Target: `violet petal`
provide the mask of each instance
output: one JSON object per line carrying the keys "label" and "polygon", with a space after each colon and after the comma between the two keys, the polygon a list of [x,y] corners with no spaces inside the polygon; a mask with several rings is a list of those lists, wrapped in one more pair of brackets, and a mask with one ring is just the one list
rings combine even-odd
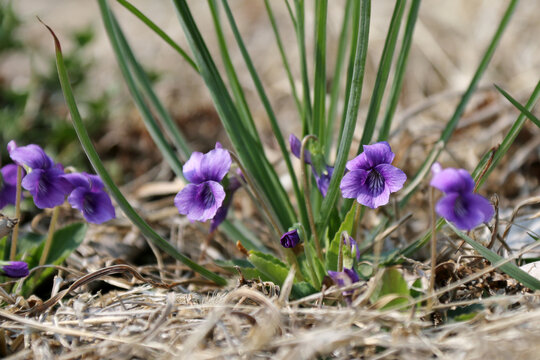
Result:
{"label": "violet petal", "polygon": [[225,198],[225,192],[222,185],[214,181],[206,181],[200,184],[189,184],[177,194],[174,201],[175,205],[180,213],[186,215],[192,221],[205,221],[211,219],[216,215],[217,211],[222,204]]}

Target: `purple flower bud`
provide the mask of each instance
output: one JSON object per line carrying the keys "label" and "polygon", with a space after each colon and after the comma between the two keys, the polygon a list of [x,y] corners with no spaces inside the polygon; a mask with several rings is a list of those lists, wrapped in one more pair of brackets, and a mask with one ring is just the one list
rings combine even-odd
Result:
{"label": "purple flower bud", "polygon": [[91,223],[100,224],[115,218],[115,210],[110,198],[104,189],[104,185],[99,176],[88,174],[84,173],[76,173],[66,174],[65,178],[70,182],[74,189],[68,197],[68,201],[72,207],[82,212],[84,219]]}
{"label": "purple flower bud", "polygon": [[[345,287],[353,284],[359,281],[359,277],[354,268],[349,269],[345,267],[342,272],[328,271],[328,274],[330,277],[338,287]],[[348,290],[343,292],[343,296],[344,296],[347,303],[351,304],[351,297],[355,291],[352,290]]]}
{"label": "purple flower bud", "polygon": [[17,147],[12,140],[8,145],[8,150],[11,158],[16,164],[27,166],[31,171],[22,179],[22,187],[30,192],[34,199],[34,202],[38,208],[52,208],[61,204],[65,201],[65,197],[70,193],[73,188],[69,181],[66,180],[63,168],[61,164],[55,164],[51,158],[37,145],[33,144],[21,147]]}
{"label": "purple flower bud", "polygon": [[232,162],[229,152],[221,147],[218,142],[215,149],[205,154],[198,152],[194,152],[183,167],[183,172],[186,179],[191,182],[176,195],[174,202],[180,214],[186,215],[192,221],[205,221],[214,218],[225,200],[226,195],[225,190],[220,183],[223,179],[229,170]]}
{"label": "purple flower bud", "polygon": [[475,183],[471,176],[466,170],[451,168],[442,169],[437,162],[432,168],[433,176],[430,185],[442,191],[445,195],[437,203],[435,207],[436,212],[442,217],[455,224],[458,229],[465,230],[471,230],[483,222],[487,222],[494,216],[494,209],[490,202],[482,196],[474,193]]}
{"label": "purple flower bud", "polygon": [[4,275],[13,278],[20,278],[25,277],[29,274],[28,263],[21,261],[10,261],[6,262],[2,262],[5,264],[0,265],[0,272]]}
{"label": "purple flower bud", "polygon": [[356,260],[359,260],[360,258],[360,251],[359,251],[357,242],[350,236],[349,235],[348,239],[343,239],[343,244],[347,246],[350,250],[352,255],[354,253],[354,249],[356,249]]}
{"label": "purple flower bud", "polygon": [[361,204],[372,208],[376,208],[389,202],[390,193],[400,190],[406,180],[406,176],[404,172],[391,164],[395,156],[387,142],[379,142],[372,145],[364,145],[364,152],[359,155],[354,159],[347,162],[346,168],[350,171],[343,176],[340,186],[344,198],[355,198]]}
{"label": "purple flower bud", "polygon": [[297,230],[293,229],[283,234],[280,240],[282,246],[286,248],[294,248],[300,241],[299,235]]}

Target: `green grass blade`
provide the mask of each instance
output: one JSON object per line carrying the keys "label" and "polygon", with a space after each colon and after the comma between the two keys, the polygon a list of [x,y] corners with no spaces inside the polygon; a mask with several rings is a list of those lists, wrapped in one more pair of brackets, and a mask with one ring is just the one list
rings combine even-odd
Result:
{"label": "green grass blade", "polygon": [[372,139],[384,93],[390,72],[390,70],[399,32],[406,4],[406,0],[396,0],[393,14],[390,23],[379,65],[377,74],[364,127],[358,151],[358,153],[362,152],[363,146],[369,143]]}
{"label": "green grass blade", "polygon": [[413,0],[410,9],[399,55],[397,60],[395,73],[388,101],[387,109],[379,133],[378,141],[382,141],[388,139],[392,123],[402,89],[402,85],[404,77],[414,32],[415,27],[418,16],[421,0]]}
{"label": "green grass blade", "polygon": [[312,113],[312,108],[310,94],[310,89],[306,56],[305,35],[304,12],[305,12],[303,0],[295,0],[296,20],[295,26],[297,41],[299,49],[301,74],[303,89],[303,117],[302,115],[303,132],[302,137],[308,134],[313,134]]}
{"label": "green grass blade", "polygon": [[291,89],[291,93],[293,97],[298,111],[301,117],[303,109],[301,104],[297,93],[296,86],[290,68],[289,62],[284,49],[283,43],[281,39],[280,33],[274,16],[272,8],[268,0],[264,0],[266,9],[274,34],[276,41],[280,54],[282,61],[283,66],[286,72],[289,83]]}
{"label": "green grass blade", "polygon": [[259,151],[262,151],[262,144],[255,125],[253,119],[249,106],[247,102],[241,85],[233,65],[229,52],[229,47],[226,42],[217,7],[216,0],[209,0],[208,2],[214,24],[222,58],[233,96],[234,96],[236,105],[241,115],[241,119],[243,122],[245,127],[251,132],[254,139],[256,139],[260,146]]}
{"label": "green grass blade", "polygon": [[401,208],[406,204],[420,183],[429,173],[432,164],[435,162],[454,131],[469,101],[476,89],[478,84],[488,65],[507,26],[518,2],[517,0],[511,0],[495,33],[466,91],[462,97],[453,115],[447,124],[440,137],[439,142],[440,146],[436,146],[431,150],[426,159],[415,176],[409,183],[409,185],[400,192],[400,199],[399,204]]}
{"label": "green grass blade", "polygon": [[326,84],[326,29],[328,0],[320,0],[316,2],[315,29],[316,34],[315,47],[315,63],[314,84],[313,117],[313,132],[318,138],[322,146],[324,147],[326,139],[324,132],[326,128],[325,120]]}
{"label": "green grass blade", "polygon": [[262,83],[244,43],[233,15],[227,1],[223,1],[223,6],[230,25],[244,60],[252,79],[258,94],[262,102],[268,116],[273,133],[281,151],[284,160],[289,173],[300,211],[303,223],[307,226],[307,212],[305,208],[305,202],[299,187],[296,175],[290,158],[290,154],[277,120],[277,118],[273,110],[269,99],[265,91]]}
{"label": "green grass blade", "polygon": [[126,216],[138,227],[143,235],[149,239],[164,251],[173,257],[208,279],[220,285],[226,285],[226,280],[213,272],[206,269],[179,252],[169,243],[157,234],[137,213],[131,206],[120,191],[115,185],[100,159],[85,128],[78,110],[64,62],[59,41],[53,31],[47,26],[54,38],[56,55],[57,68],[60,82],[67,106],[70,112],[72,121],[82,146],[86,154],[94,169],[103,181],[108,190],[122,209]]}
{"label": "green grass blade", "polygon": [[288,0],[284,0],[285,3],[292,23],[295,29],[297,25],[296,19],[294,15],[294,13],[290,4]]}
{"label": "green grass blade", "polygon": [[151,111],[145,102],[136,84],[136,82],[126,60],[126,55],[116,31],[114,21],[105,0],[99,0],[100,10],[107,34],[109,38],[119,66],[136,106],[139,111],[147,129],[162,154],[177,176],[183,178],[182,165],[174,152],[167,142],[165,138],[153,116]]}
{"label": "green grass blade", "polygon": [[153,22],[140,11],[136,7],[126,0],[117,0],[118,2],[134,15],[138,18],[152,30],[169,45],[182,56],[195,71],[198,72],[198,68],[193,60],[174,40],[170,37],[157,25]]}
{"label": "green grass blade", "polygon": [[518,110],[527,117],[536,125],[540,128],[540,120],[537,118],[535,116],[512,97],[504,90],[498,86],[494,85],[501,94],[507,98]]}
{"label": "green grass blade", "polygon": [[181,156],[181,160],[185,162],[189,158],[191,151],[185,139],[174,122],[170,115],[161,102],[153,90],[151,83],[146,73],[135,57],[114,15],[110,12],[113,25],[117,40],[122,51],[118,55],[123,58],[123,61],[129,64],[129,69],[133,78],[140,87],[142,91],[149,103],[156,111],[158,115],[158,119],[173,143],[176,147]]}
{"label": "green grass blade", "polygon": [[338,103],[340,91],[341,78],[347,47],[347,37],[351,16],[353,0],[347,0],[343,16],[342,25],[339,38],[335,66],[333,73],[332,82],[330,93],[330,97],[329,108],[327,116],[327,124],[325,132],[325,155],[328,156],[333,143],[334,133],[335,119],[337,115]]}
{"label": "green grass blade", "polygon": [[[532,290],[540,290],[540,280],[537,279],[521,269],[513,263],[509,262],[498,266],[499,269],[527,287]],[[454,225],[449,222],[446,222],[451,229],[462,239],[466,242],[485,258],[490,261],[492,265],[497,266],[497,263],[506,260],[491,250],[486,248],[457,229]]]}
{"label": "green grass blade", "polygon": [[275,171],[264,154],[258,151],[252,151],[258,147],[256,141],[238,119],[240,116],[208,50],[185,0],[173,0],[181,24],[200,71],[202,77],[209,90],[216,109],[234,147],[244,166],[249,172],[257,184],[261,195],[272,209],[281,226],[282,230],[286,229],[294,222],[295,214],[287,194],[283,188]]}
{"label": "green grass blade", "polygon": [[317,220],[317,230],[321,236],[324,232],[330,216],[330,214],[336,203],[340,192],[339,185],[344,172],[346,163],[351,145],[357,118],[362,90],[368,43],[371,5],[371,0],[362,0],[360,3],[360,28],[357,35],[358,37],[357,41],[358,47],[356,50],[350,93],[342,135],[338,147],[334,171],[329,187],[327,195],[324,199],[321,207],[321,211]]}

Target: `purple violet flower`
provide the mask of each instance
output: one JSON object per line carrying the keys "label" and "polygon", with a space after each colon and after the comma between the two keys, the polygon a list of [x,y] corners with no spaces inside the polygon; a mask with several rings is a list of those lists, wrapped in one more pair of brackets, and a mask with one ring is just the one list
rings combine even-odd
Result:
{"label": "purple violet flower", "polygon": [[15,142],[11,141],[8,145],[8,151],[12,160],[18,165],[25,166],[31,170],[26,175],[22,181],[22,187],[30,192],[34,199],[34,202],[38,208],[52,208],[61,204],[65,201],[65,197],[70,193],[73,188],[69,181],[66,180],[64,170],[62,164],[55,164],[51,158],[44,152],[42,148],[35,144],[19,147],[16,146]]}
{"label": "purple violet flower", "polygon": [[0,261],[0,274],[13,278],[20,278],[28,276],[29,272],[28,265],[26,262],[20,261]]}
{"label": "purple violet flower", "polygon": [[350,250],[351,254],[354,254],[354,250],[356,249],[356,255],[355,255],[357,262],[360,258],[360,251],[359,251],[357,242],[350,236],[349,235],[348,239],[343,239],[343,244],[347,246]]}
{"label": "purple violet flower", "polygon": [[490,202],[484,197],[473,192],[475,184],[471,176],[466,170],[451,168],[442,169],[439,163],[435,163],[432,167],[433,178],[429,184],[446,194],[437,203],[435,207],[436,212],[442,217],[455,224],[458,229],[465,230],[471,230],[483,222],[487,222],[494,216],[494,209]]}
{"label": "purple violet flower", "polygon": [[282,246],[286,248],[293,248],[300,242],[300,238],[297,229],[293,229],[283,234],[280,240]]}
{"label": "purple violet flower", "polygon": [[183,166],[183,172],[186,179],[191,182],[176,195],[174,202],[180,214],[186,215],[192,221],[205,221],[214,218],[225,199],[226,195],[225,190],[220,183],[228,172],[232,163],[230,155],[227,150],[221,148],[221,146],[218,142],[215,149],[205,154],[198,152],[194,152],[189,159]]}
{"label": "purple violet flower", "polygon": [[68,201],[72,207],[82,212],[84,219],[91,223],[100,224],[115,218],[115,210],[110,198],[104,189],[104,185],[99,176],[83,172],[81,173],[71,173],[64,176],[71,184],[74,188],[68,198]]}
{"label": "purple violet flower", "polygon": [[[354,268],[349,269],[344,267],[342,272],[330,271],[329,269],[328,274],[335,284],[339,287],[345,287],[353,284],[359,281],[359,277]],[[347,290],[342,293],[346,301],[350,304],[352,300],[351,298],[355,290]]]}
{"label": "purple violet flower", "polygon": [[361,204],[372,208],[376,208],[389,202],[389,197],[390,193],[400,190],[407,178],[404,172],[391,164],[395,156],[387,142],[383,141],[370,145],[364,145],[364,152],[346,163],[346,168],[350,171],[343,176],[340,186],[344,198],[355,198]]}
{"label": "purple violet flower", "polygon": [[[229,208],[232,203],[232,199],[235,192],[240,188],[242,184],[240,180],[236,177],[229,177],[229,183],[227,186],[225,191],[226,195],[221,207],[217,210],[216,214],[211,221],[209,232],[215,231],[220,224],[226,219]],[[237,173],[239,177],[244,177],[239,169],[237,169]]]}
{"label": "purple violet flower", "polygon": [[[16,194],[17,172],[17,165],[13,164],[8,164],[1,168],[0,187],[0,209],[4,208],[5,206],[10,204],[13,205],[16,203]],[[24,175],[24,169],[23,171],[23,177]]]}
{"label": "purple violet flower", "polygon": [[[306,164],[311,165],[312,172],[315,178],[317,186],[323,197],[327,195],[328,188],[331,178],[333,174],[334,168],[325,164],[323,170],[319,173],[316,168],[312,160],[312,155],[309,150],[305,149],[304,154],[304,160]],[[292,133],[289,138],[290,147],[292,152],[294,156],[300,159],[301,146],[301,141],[295,136]]]}

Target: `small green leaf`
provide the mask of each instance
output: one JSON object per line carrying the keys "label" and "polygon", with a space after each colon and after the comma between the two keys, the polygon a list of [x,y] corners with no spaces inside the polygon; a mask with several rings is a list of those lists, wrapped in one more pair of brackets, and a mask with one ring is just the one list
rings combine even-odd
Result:
{"label": "small green leaf", "polygon": [[294,299],[299,299],[308,296],[317,292],[317,288],[316,290],[310,283],[306,282],[301,282],[293,284],[293,285],[291,293],[291,297]]}
{"label": "small green leaf", "polygon": [[388,309],[398,305],[404,304],[408,302],[409,294],[408,286],[400,271],[396,267],[386,268],[379,284],[376,285],[376,288],[370,299],[372,303],[374,303],[383,297],[389,295],[396,295],[401,297],[394,299],[385,305],[380,309]]}
{"label": "small green leaf", "polygon": [[252,265],[248,260],[242,259],[233,259],[224,261],[222,260],[215,260],[214,262],[219,266],[226,270],[232,272],[230,273],[238,274],[237,270],[238,268],[246,280],[255,280],[259,279],[263,281],[269,281],[271,280]]}
{"label": "small green leaf", "polygon": [[265,276],[277,285],[281,286],[285,280],[288,274],[289,270],[283,262],[272,255],[263,253],[258,251],[250,251],[249,260],[255,267],[258,270]]}

